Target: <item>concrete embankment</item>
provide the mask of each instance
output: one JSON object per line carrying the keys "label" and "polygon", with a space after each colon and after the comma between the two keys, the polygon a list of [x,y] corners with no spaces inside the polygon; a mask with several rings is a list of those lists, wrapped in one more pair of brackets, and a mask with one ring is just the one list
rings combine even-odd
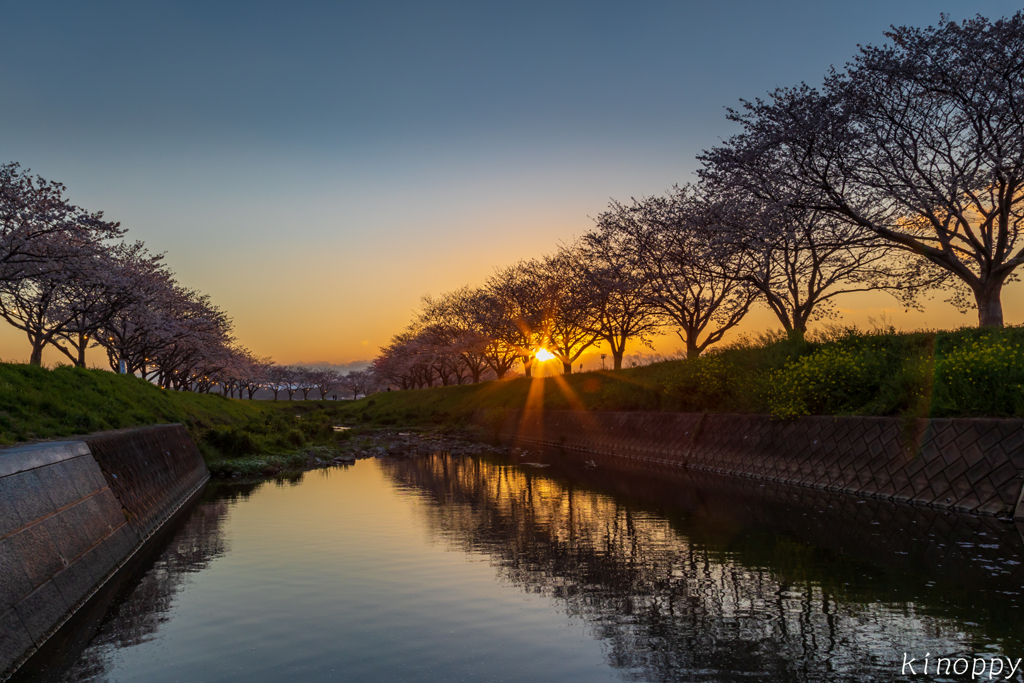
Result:
{"label": "concrete embankment", "polygon": [[515,411],[497,417],[480,411],[476,421],[493,429],[503,438],[656,463],[959,510],[972,513],[1024,519],[1024,419],[920,419],[913,422],[883,417],[810,417],[781,421],[762,415],[629,412]]}
{"label": "concrete embankment", "polygon": [[183,425],[162,425],[100,434],[76,441],[42,443],[0,451],[0,681],[6,678],[39,647],[116,572],[169,519],[200,492],[210,473]]}

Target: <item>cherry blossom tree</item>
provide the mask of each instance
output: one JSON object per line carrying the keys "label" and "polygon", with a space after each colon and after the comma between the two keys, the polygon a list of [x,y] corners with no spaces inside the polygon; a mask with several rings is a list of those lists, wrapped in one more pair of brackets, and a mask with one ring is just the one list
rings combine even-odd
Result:
{"label": "cherry blossom tree", "polygon": [[320,393],[321,400],[327,400],[328,396],[334,387],[338,386],[341,378],[338,372],[330,368],[319,368],[311,370],[311,377],[316,388]]}
{"label": "cherry blossom tree", "polygon": [[[410,358],[407,354],[403,353],[402,342],[393,338],[388,345],[382,348],[379,354],[371,363],[371,371],[379,380],[382,385],[402,390],[413,388],[414,384],[411,369]],[[349,391],[356,391],[350,387]]]}
{"label": "cherry blossom tree", "polygon": [[483,346],[480,352],[483,360],[496,379],[502,379],[519,363],[520,347],[517,343],[521,332],[515,331],[514,309],[503,304],[497,295],[486,288],[474,288],[466,291],[464,296],[460,297],[459,316],[467,319],[466,327],[469,332],[468,339],[471,344],[478,340],[483,340]]}
{"label": "cherry blossom tree", "polygon": [[33,176],[16,163],[0,164],[0,281],[15,281],[29,276],[38,278],[49,269],[59,269],[59,260],[55,260],[55,245],[93,245],[122,237],[124,233],[117,223],[104,221],[102,212],[90,213],[70,203],[64,195],[66,188],[60,183]]}
{"label": "cherry blossom tree", "polygon": [[65,186],[21,171],[16,163],[0,165],[0,315],[12,325],[26,333],[31,346],[30,363],[40,366],[44,347],[54,344],[71,359],[84,364],[84,348],[75,355],[59,342],[63,335],[79,334],[86,338],[128,296],[107,243],[124,235],[118,224],[104,221],[101,213],[91,213],[71,204],[64,196]]}
{"label": "cherry blossom tree", "polygon": [[714,201],[702,196],[690,187],[676,187],[669,194],[634,201],[628,205],[613,202],[597,219],[598,239],[614,241],[643,271],[653,284],[651,300],[675,328],[685,347],[688,358],[695,358],[709,346],[721,340],[728,331],[737,325],[748,310],[756,295],[756,290],[748,284],[725,274],[735,272],[739,265],[734,251],[721,248],[713,239],[713,227],[717,221]]}
{"label": "cherry blossom tree", "polygon": [[345,375],[340,380],[340,386],[352,394],[352,399],[356,400],[360,394],[367,395],[370,393],[370,386],[373,380],[373,372],[365,371],[351,371]]}
{"label": "cherry blossom tree", "polygon": [[179,288],[172,274],[163,262],[162,256],[154,256],[142,249],[133,249],[121,262],[122,273],[129,280],[134,296],[132,301],[105,321],[93,339],[105,349],[111,369],[117,373],[123,361],[126,373],[141,373],[150,358],[155,357],[164,340],[171,334],[171,319],[163,314],[170,306],[170,302],[179,296]]}
{"label": "cherry blossom tree", "polygon": [[274,400],[278,400],[280,392],[285,391],[290,401],[295,391],[292,375],[292,371],[291,367],[274,364],[267,371],[267,379],[266,386],[274,393]]}
{"label": "cherry blossom tree", "polygon": [[492,341],[486,330],[480,323],[477,306],[481,304],[478,290],[464,287],[436,298],[424,296],[419,319],[422,326],[429,330],[438,345],[447,348],[448,353],[458,357],[458,361],[451,363],[453,371],[458,375],[460,385],[463,371],[468,372],[473,383],[479,383],[488,365],[488,347]]}
{"label": "cherry blossom tree", "polygon": [[[101,244],[72,242],[64,235],[56,233],[37,239],[33,251],[41,260],[19,264],[20,278],[0,281],[0,315],[13,326],[25,332],[31,345],[30,364],[41,365],[43,348],[52,344],[78,365],[85,365],[85,350],[89,337],[118,310],[126,305],[134,295],[116,260]],[[77,352],[70,351],[62,341],[75,343]]]}
{"label": "cherry blossom tree", "polygon": [[240,386],[247,394],[248,399],[252,400],[255,394],[261,389],[270,385],[269,371],[273,364],[272,359],[258,356],[247,349],[240,349],[239,353],[243,359],[242,371],[239,381]]}
{"label": "cherry blossom tree", "polygon": [[896,248],[890,243],[826,212],[767,201],[749,194],[730,183],[727,176],[705,166],[700,172],[705,181],[704,194],[715,199],[714,217],[708,223],[715,250],[733,253],[728,270],[722,270],[721,275],[750,283],[790,336],[803,337],[811,320],[834,317],[836,297],[856,292],[887,291],[908,307],[916,306],[917,293],[934,283],[934,270],[922,267],[925,263]]}
{"label": "cherry blossom tree", "polygon": [[591,232],[583,237],[585,272],[584,285],[589,291],[592,308],[593,333],[607,344],[611,352],[614,370],[621,369],[628,342],[635,340],[650,348],[651,344],[650,336],[664,324],[664,316],[656,301],[655,281],[639,261],[631,247],[628,237],[620,231]]}
{"label": "cherry blossom tree", "polygon": [[527,262],[520,262],[499,270],[486,281],[485,288],[486,294],[479,312],[481,324],[487,329],[498,348],[511,353],[523,366],[524,374],[531,377],[534,354],[545,343],[544,330],[545,290],[537,275],[538,265]]}
{"label": "cherry blossom tree", "polygon": [[562,246],[557,252],[531,265],[535,270],[535,278],[541,283],[543,298],[542,336],[546,347],[563,365],[563,374],[571,374],[573,363],[597,341],[594,292],[590,285],[585,255],[579,244]]}
{"label": "cherry blossom tree", "polygon": [[146,359],[141,371],[144,377],[152,376],[159,385],[169,389],[186,389],[197,373],[208,376],[226,367],[231,358],[231,349],[234,342],[231,320],[224,311],[214,305],[208,296],[189,289],[175,288],[170,298],[161,301],[162,307],[158,312],[159,325],[153,332],[156,342],[155,355]]}
{"label": "cherry blossom tree", "polygon": [[141,241],[130,244],[121,243],[102,248],[83,262],[83,272],[71,283],[67,297],[67,304],[62,313],[71,317],[50,343],[79,367],[86,367],[86,350],[91,346],[102,346],[103,331],[118,316],[146,300],[147,292],[146,271],[161,268],[162,255],[150,255]]}
{"label": "cherry blossom tree", "polygon": [[805,86],[776,90],[768,99],[747,102],[730,116],[744,127],[741,133],[703,155],[704,161],[727,171],[753,193],[796,207],[825,212],[926,260],[942,272],[953,289],[952,301],[964,310],[973,298],[980,326],[1002,326],[1001,290],[1024,260],[1020,234],[1024,197],[1024,15],[1020,13],[994,22],[981,17],[959,23],[943,18],[936,28],[897,27],[886,34],[891,43],[880,47],[864,46],[844,70],[830,72],[821,91]]}

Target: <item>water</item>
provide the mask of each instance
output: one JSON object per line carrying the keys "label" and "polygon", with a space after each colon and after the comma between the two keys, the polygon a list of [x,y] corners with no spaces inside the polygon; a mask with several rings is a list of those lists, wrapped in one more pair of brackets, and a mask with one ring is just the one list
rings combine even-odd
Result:
{"label": "water", "polygon": [[740,479],[658,469],[627,473],[602,460],[595,469],[562,454],[538,454],[507,460],[436,455],[412,460],[365,460],[352,466],[309,472],[296,480],[243,485],[210,484],[204,499],[148,559],[102,596],[96,605],[21,674],[23,680],[76,681],[603,681],[898,680],[905,653],[921,662],[926,657],[1024,657],[1024,617],[1020,612],[1024,543],[1017,528],[1010,523]]}

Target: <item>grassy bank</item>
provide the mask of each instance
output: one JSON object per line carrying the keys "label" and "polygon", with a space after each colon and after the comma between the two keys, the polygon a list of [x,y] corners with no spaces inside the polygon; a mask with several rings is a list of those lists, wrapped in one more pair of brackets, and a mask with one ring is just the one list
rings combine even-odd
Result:
{"label": "grassy bank", "polygon": [[240,401],[213,394],[167,391],[135,377],[65,366],[50,370],[29,365],[0,363],[0,446],[30,441],[65,438],[101,431],[162,423],[184,423],[214,474],[238,472],[249,476],[304,468],[310,457],[330,458],[352,437],[349,432],[338,433],[332,428],[341,418],[328,402]]}
{"label": "grassy bank", "polygon": [[1024,327],[1011,327],[998,330],[967,329],[945,332],[897,333],[893,331],[862,333],[849,329],[808,340],[775,337],[743,342],[695,360],[667,362],[615,372],[591,372],[533,382],[526,378],[475,385],[386,393],[346,404],[340,415],[348,419],[374,425],[425,425],[460,426],[475,409],[494,409],[497,420],[502,409],[521,408],[526,405],[556,409],[769,413],[781,418],[816,415],[895,415],[921,417],[1024,416]]}
{"label": "grassy bank", "polygon": [[0,363],[0,445],[39,439],[49,439],[150,424],[179,422],[187,425],[194,436],[213,426],[240,424],[262,415],[267,409],[261,402],[230,401],[218,396],[166,391],[135,377],[98,370],[90,370],[65,366],[50,370],[29,365]]}
{"label": "grassy bank", "polygon": [[[465,426],[476,409],[489,409],[496,422],[506,410],[528,406],[555,409],[771,413],[783,419],[803,415],[896,415],[917,417],[1024,416],[1024,327],[900,334],[892,332],[865,334],[850,329],[812,340],[778,338],[744,342],[692,361],[673,361],[615,372],[593,372],[534,381],[526,378],[472,385],[383,393],[356,401],[239,401],[212,395],[165,391],[134,377],[68,367],[50,370],[24,365],[0,364],[0,444],[66,437],[111,429],[171,422],[185,423],[214,473],[261,474],[301,468],[314,456],[328,461],[333,455],[351,452],[373,429],[411,427],[453,429]],[[336,432],[335,425],[357,426],[356,431]]]}

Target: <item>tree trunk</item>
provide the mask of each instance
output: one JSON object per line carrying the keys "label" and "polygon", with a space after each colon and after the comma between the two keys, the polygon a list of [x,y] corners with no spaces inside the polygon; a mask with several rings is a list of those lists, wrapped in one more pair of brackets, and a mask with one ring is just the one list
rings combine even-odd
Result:
{"label": "tree trunk", "polygon": [[980,327],[1003,327],[1003,314],[1001,302],[1001,295],[1002,281],[985,283],[984,288],[975,292]]}
{"label": "tree trunk", "polygon": [[33,342],[32,346],[32,350],[30,358],[30,364],[36,366],[41,366],[42,355],[44,344]]}
{"label": "tree trunk", "polygon": [[695,339],[689,337],[686,341],[686,358],[689,360],[696,359],[699,355],[699,350],[696,343]]}
{"label": "tree trunk", "polygon": [[564,375],[568,375],[572,374],[572,365],[571,363],[563,362],[563,373]]}
{"label": "tree trunk", "polygon": [[78,357],[75,363],[76,367],[86,368],[86,363],[85,357],[86,355],[86,350],[88,343],[88,335],[79,333]]}
{"label": "tree trunk", "polygon": [[624,353],[624,349],[617,352],[615,351],[612,352],[613,358],[613,370],[621,370],[623,361]]}

